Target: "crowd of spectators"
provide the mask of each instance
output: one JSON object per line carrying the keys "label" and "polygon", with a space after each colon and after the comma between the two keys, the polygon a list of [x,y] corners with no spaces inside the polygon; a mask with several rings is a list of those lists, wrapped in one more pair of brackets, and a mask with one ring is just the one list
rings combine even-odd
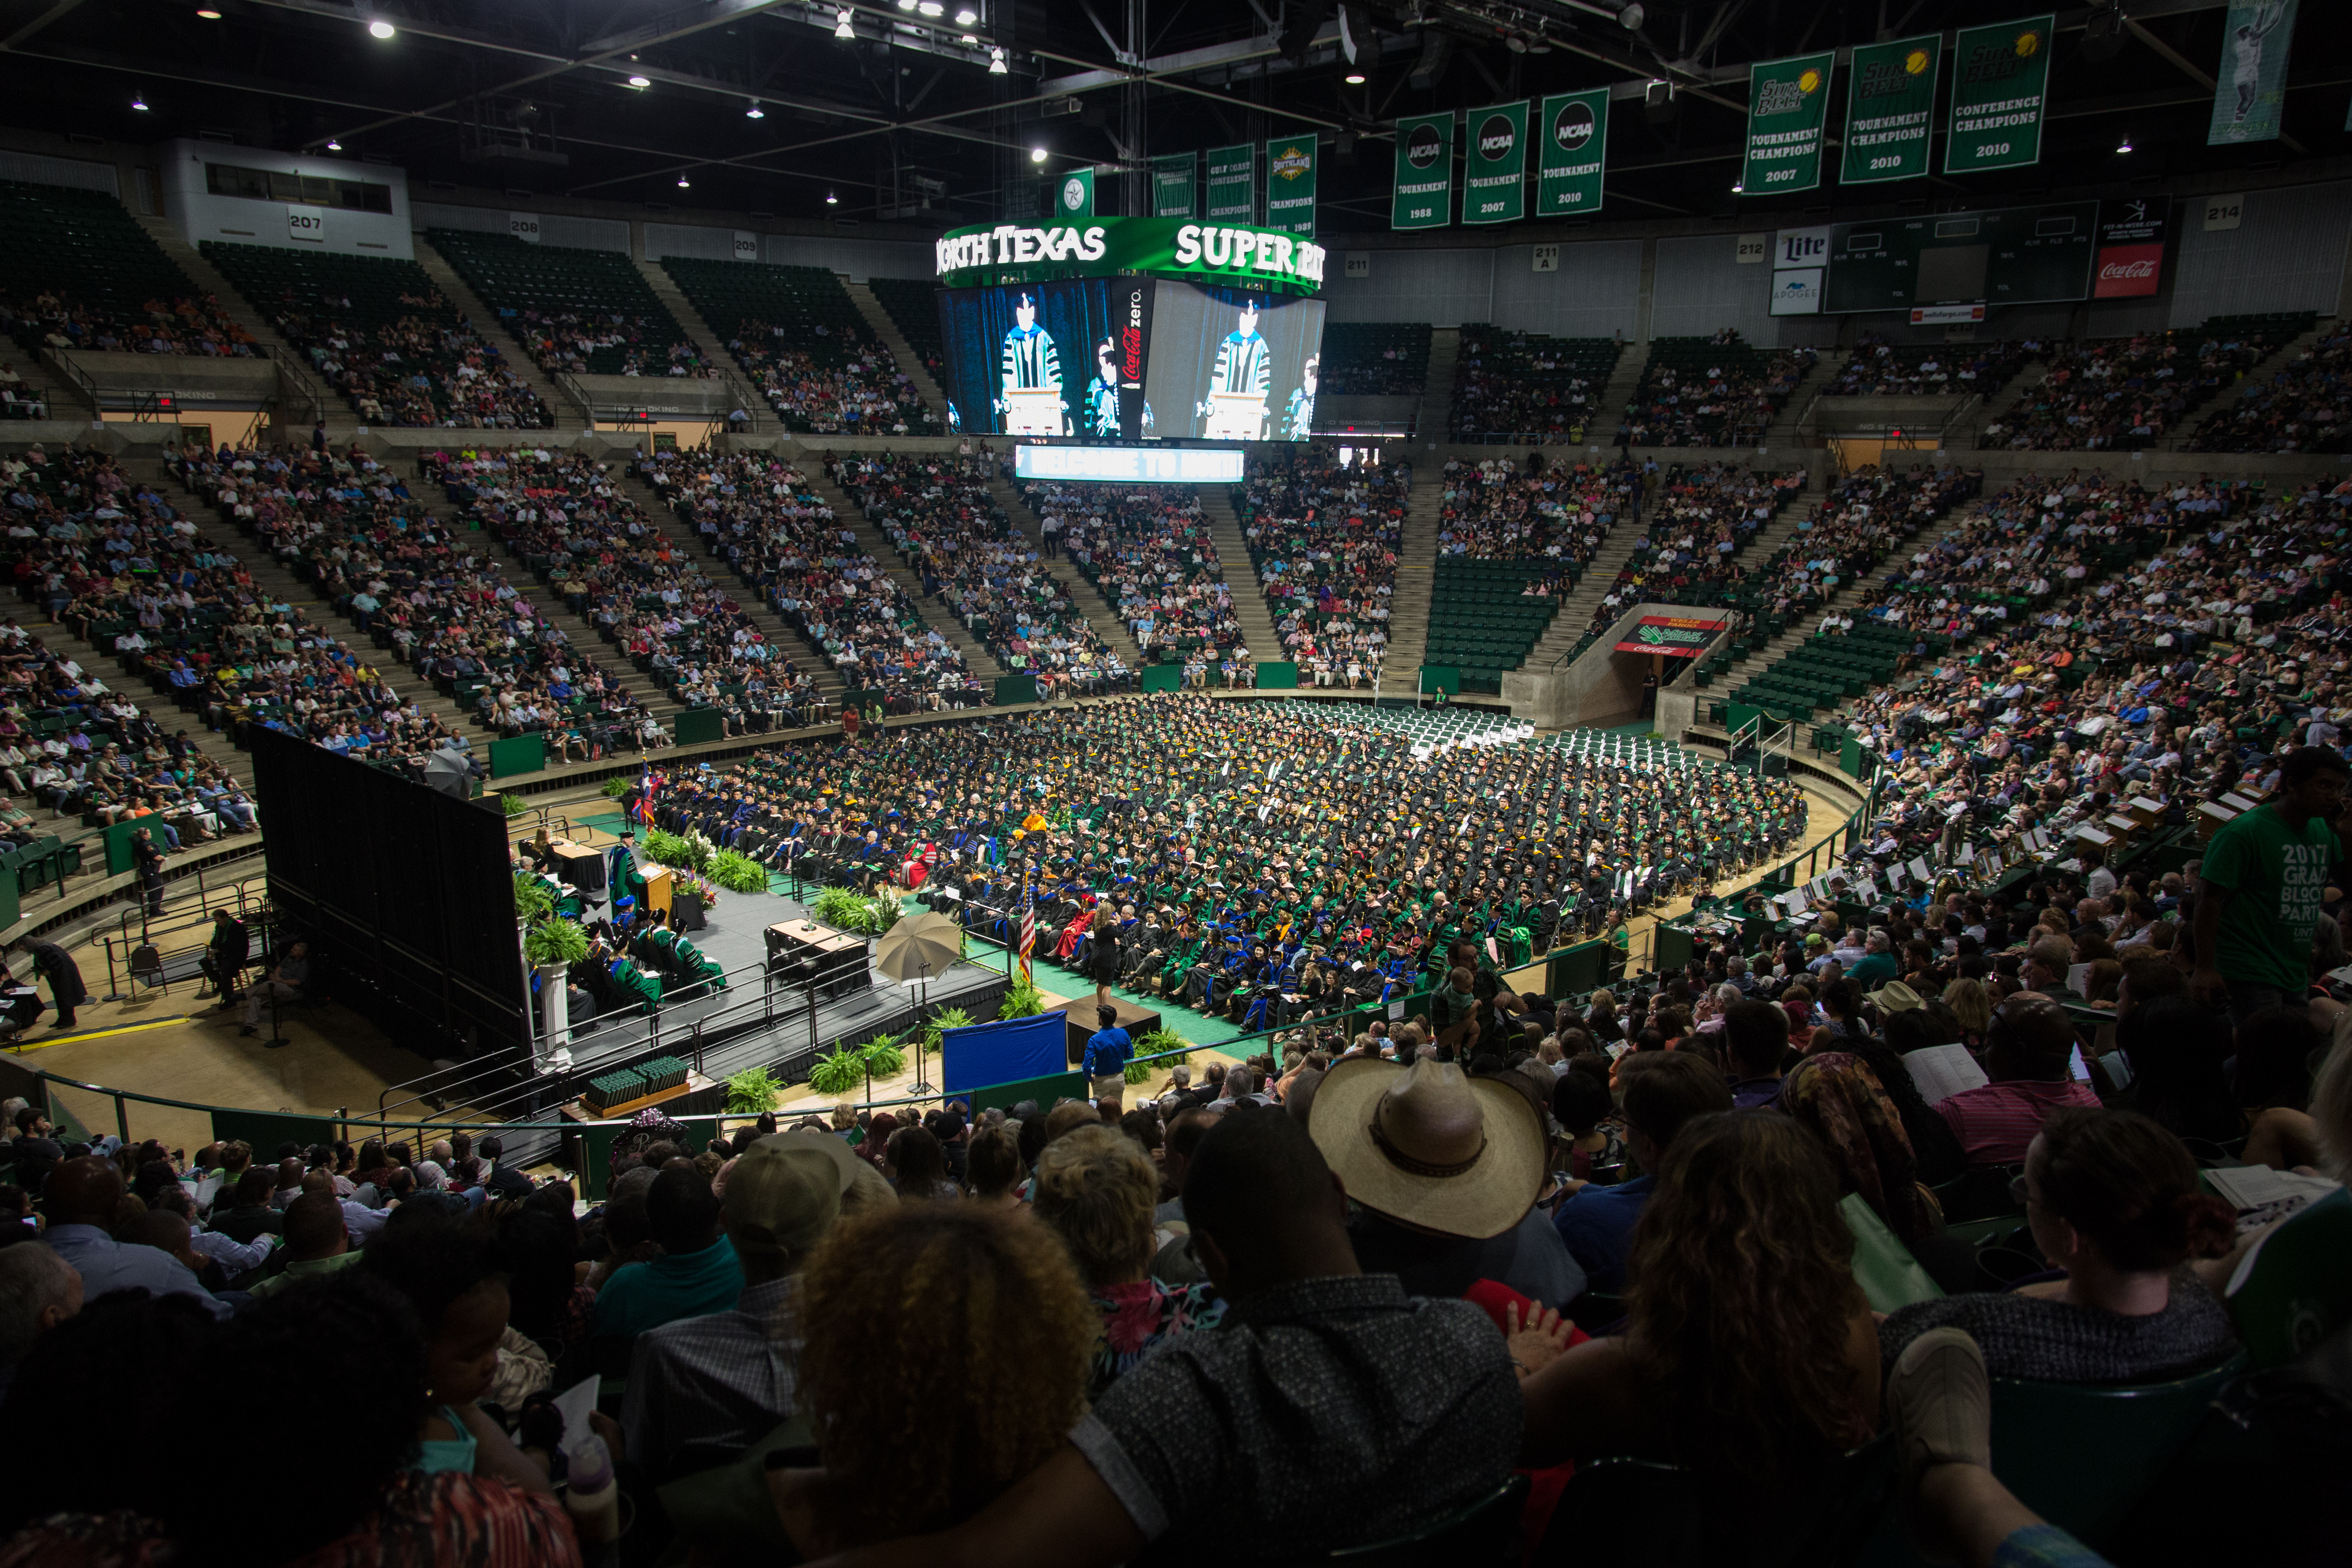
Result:
{"label": "crowd of spectators", "polygon": [[46,419],[50,416],[47,398],[35,391],[11,362],[0,362],[0,417],[14,419]]}
{"label": "crowd of spectators", "polygon": [[1302,685],[1375,686],[1385,653],[1412,471],[1409,461],[1341,463],[1335,446],[1318,443],[1254,458],[1234,506],[1286,657],[1299,665]]}
{"label": "crowd of spectators", "polygon": [[666,313],[632,316],[608,312],[548,311],[529,308],[506,316],[503,323],[537,363],[551,374],[602,374],[718,380],[720,369]]}
{"label": "crowd of spectators", "polygon": [[1896,545],[1979,489],[1982,475],[1958,468],[1914,468],[1900,471],[1868,466],[1844,477],[1800,521],[1796,532],[1764,563],[1745,576],[1741,589],[1760,616],[1786,617],[1812,609],[1855,582]]}
{"label": "crowd of spectators", "polygon": [[2183,417],[2279,346],[2273,334],[2252,333],[2145,332],[2126,338],[2061,342],[2049,346],[2045,378],[1983,427],[1979,445],[1986,449],[2040,450],[2126,450],[2143,448],[2176,430]]}
{"label": "crowd of spectators", "polygon": [[1806,487],[1803,469],[1774,474],[1727,462],[1675,467],[1660,476],[1652,494],[1645,527],[1587,630],[1601,632],[1627,606],[1646,601],[1702,605],[1716,604],[1746,579],[1736,558],[1784,505]]}
{"label": "crowd of spectators", "polygon": [[2339,452],[2346,449],[2347,367],[2352,369],[2352,326],[2340,326],[2265,382],[2247,388],[2237,400],[2201,421],[2187,445],[2193,450],[2212,452]]}
{"label": "crowd of spectators", "polygon": [[1587,429],[1605,422],[1610,411],[1600,408],[1601,398],[1623,345],[1607,339],[1559,339],[1489,327],[1464,328],[1457,351],[1456,379],[1450,417],[1454,432],[1464,438],[1494,432],[1528,440],[1582,441]]}
{"label": "crowd of spectators", "polygon": [[1621,446],[1725,446],[1754,443],[1764,434],[1796,385],[1811,370],[1818,358],[1812,348],[1762,350],[1739,342],[1737,333],[1726,330],[1704,345],[1664,339],[1654,347],[1652,361],[1644,369],[1634,400],[1620,423],[1616,438]]}
{"label": "crowd of spectators", "polygon": [[[711,552],[756,591],[841,679],[847,692],[878,695],[886,711],[906,713],[979,705],[983,694],[961,657],[941,634],[923,625],[918,611],[800,470],[775,458],[755,453],[657,452],[639,463],[639,470]],[[820,698],[814,677],[785,661],[783,689],[803,721]]]}
{"label": "crowd of spectators", "polygon": [[783,329],[747,320],[728,345],[772,405],[794,429],[821,434],[883,436],[936,433],[939,416],[924,405],[910,377],[898,368],[890,352],[880,342],[865,340],[845,325],[816,323],[814,331],[839,341],[828,345],[830,364],[803,348],[786,344]]}
{"label": "crowd of spectators", "polygon": [[275,309],[271,319],[280,333],[306,353],[314,369],[370,425],[530,429],[552,427],[553,416],[527,381],[437,295],[402,294],[400,303],[411,312],[367,330],[337,319],[332,300],[312,310],[291,300]]}
{"label": "crowd of spectators", "polygon": [[234,320],[215,295],[151,298],[143,302],[138,314],[100,309],[75,300],[63,291],[48,288],[24,299],[0,300],[0,330],[29,349],[40,344],[60,351],[131,353],[251,358],[257,353],[255,338]]}
{"label": "crowd of spectators", "polygon": [[1418,362],[1405,350],[1391,342],[1371,348],[1360,356],[1342,360],[1334,353],[1330,331],[1327,326],[1323,352],[1326,363],[1319,367],[1321,392],[1328,396],[1395,396],[1420,394],[1425,381],[1425,358]]}
{"label": "crowd of spectators", "polygon": [[2036,340],[2004,340],[1988,344],[1958,342],[1937,345],[1899,345],[1865,334],[1857,343],[1853,354],[1823,390],[1823,395],[1948,396],[1989,395],[2005,385],[2030,359],[2041,357],[2045,346]]}
{"label": "crowd of spectators", "polygon": [[1024,486],[1024,500],[1041,519],[1041,534],[1092,583],[1126,626],[1147,663],[1167,653],[1246,663],[1267,654],[1244,648],[1230,588],[1197,490],[1188,486],[1153,485],[1123,491],[1113,485]]}
{"label": "crowd of spectators", "polygon": [[1554,564],[1547,587],[1554,595],[1565,591],[1570,570],[1590,562],[1616,520],[1640,514],[1644,478],[1631,462],[1546,464],[1538,452],[1522,460],[1500,458],[1471,461],[1449,458],[1443,471],[1445,485],[1439,497],[1437,548],[1440,561],[1454,556],[1479,560],[1542,560]]}

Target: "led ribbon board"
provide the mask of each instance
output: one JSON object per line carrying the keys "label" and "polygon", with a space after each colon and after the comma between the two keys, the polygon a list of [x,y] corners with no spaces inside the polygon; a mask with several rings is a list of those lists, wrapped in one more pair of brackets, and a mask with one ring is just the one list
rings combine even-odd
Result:
{"label": "led ribbon board", "polygon": [[1145,217],[1098,217],[1076,224],[977,226],[950,232],[935,242],[935,269],[940,284],[953,289],[1124,274],[1143,274],[1297,294],[1316,294],[1323,284],[1326,251],[1300,236],[1253,226]]}
{"label": "led ribbon board", "polygon": [[1019,446],[1015,447],[1015,477],[1022,479],[1196,484],[1242,482],[1244,453],[1239,447],[1159,447],[1097,446]]}

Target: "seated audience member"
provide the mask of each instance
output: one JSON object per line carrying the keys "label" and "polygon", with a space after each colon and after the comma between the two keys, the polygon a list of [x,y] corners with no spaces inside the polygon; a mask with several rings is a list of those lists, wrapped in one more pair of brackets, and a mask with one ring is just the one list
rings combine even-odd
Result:
{"label": "seated audience member", "polygon": [[[228,1316],[231,1305],[205,1290],[188,1266],[152,1247],[118,1243],[111,1235],[126,1190],[121,1173],[112,1163],[92,1155],[64,1161],[48,1178],[43,1198],[49,1223],[42,1240],[79,1274],[85,1298],[93,1300],[117,1289],[143,1289],[157,1296],[179,1295],[194,1298],[215,1319]],[[265,1173],[250,1173],[266,1185],[271,1178]]]}
{"label": "seated audience member", "polygon": [[2048,1115],[2059,1108],[2097,1109],[2097,1097],[2088,1087],[2074,1080],[2068,1072],[2075,1037],[2063,1008],[2046,997],[2022,992],[2001,1002],[1990,1026],[1984,1065],[1991,1082],[1948,1097],[1935,1107],[1955,1131],[1969,1168],[2018,1163]]}
{"label": "seated audience member", "polygon": [[633,1262],[616,1269],[599,1289],[593,1325],[598,1339],[625,1340],[677,1319],[726,1310],[734,1305],[743,1288],[743,1275],[731,1243],[719,1232],[721,1209],[707,1178],[698,1170],[682,1167],[659,1171],[645,1189],[645,1213],[651,1238],[661,1253],[646,1262]]}
{"label": "seated audience member", "polygon": [[2232,1322],[2200,1269],[2183,1267],[2191,1257],[2217,1257],[2231,1248],[2234,1228],[2229,1205],[2199,1191],[2195,1163],[2176,1137],[2137,1112],[2064,1108],[2053,1112],[2032,1145],[2021,1183],[2034,1241],[2065,1278],[2003,1293],[1975,1293],[1911,1305],[1889,1316],[1877,1333],[1890,1365],[1916,1337],[1935,1327],[1958,1326],[1976,1340],[1993,1375],[2074,1383],[2139,1383],[2172,1379],[2212,1366],[2235,1350]]}
{"label": "seated audience member", "polygon": [[1716,1545],[1738,1544],[1726,1560],[1749,1561],[1775,1525],[1800,1531],[1810,1523],[1803,1502],[1831,1458],[1871,1436],[1879,1401],[1879,1373],[1871,1311],[1848,1267],[1853,1237],[1837,1216],[1837,1175],[1817,1140],[1787,1116],[1758,1110],[1695,1117],[1665,1150],[1629,1263],[1628,1333],[1574,1345],[1527,1380],[1520,1464],[1533,1466],[1628,1453],[1675,1462],[1692,1471],[1713,1507],[1703,1526]]}
{"label": "seated audience member", "polygon": [[1692,1055],[1650,1051],[1621,1061],[1627,1147],[1646,1174],[1611,1187],[1586,1186],[1559,1205],[1553,1221],[1592,1290],[1612,1294],[1623,1293],[1635,1226],[1654,1188],[1660,1159],[1685,1124],[1699,1115],[1732,1109],[1732,1091],[1721,1070]]}
{"label": "seated audience member", "polygon": [[971,1184],[971,1202],[988,1209],[1024,1221],[1030,1217],[1030,1205],[1023,1201],[1017,1189],[1028,1174],[1021,1160],[1017,1138],[1002,1127],[982,1127],[971,1133],[966,1170]]}
{"label": "seated audience member", "polygon": [[[1244,1112],[1223,1116],[1202,1139],[1186,1182],[1186,1209],[1203,1262],[1231,1310],[1219,1332],[1182,1335],[1117,1381],[1052,1456],[961,1530],[910,1538],[860,1555],[862,1563],[937,1564],[944,1556],[1013,1568],[1074,1568],[1125,1563],[1293,1563],[1321,1558],[1338,1547],[1388,1540],[1488,1495],[1508,1477],[1518,1424],[1519,1390],[1501,1336],[1475,1305],[1409,1297],[1392,1278],[1360,1274],[1346,1227],[1346,1197],[1310,1137],[1293,1117]],[[863,1404],[873,1406],[872,1359],[903,1356],[912,1339],[896,1323],[859,1368],[842,1367]],[[864,1278],[898,1276],[879,1302],[925,1299],[908,1285],[909,1266],[865,1256],[856,1262]],[[904,1416],[890,1415],[890,1487],[904,1487]]]}
{"label": "seated audience member", "polygon": [[2319,1156],[2318,1129],[2307,1110],[2312,1087],[2311,1066],[2326,1039],[2304,1006],[2265,1008],[2244,1020],[2234,1036],[2233,1095],[2247,1131],[2243,1161],[2279,1169],[2315,1164]]}
{"label": "seated audience member", "polygon": [[1806,1058],[1789,1077],[1779,1107],[1813,1134],[1830,1156],[1839,1179],[1841,1194],[1857,1194],[1897,1238],[1908,1244],[1942,1228],[1935,1201],[1917,1182],[1916,1158],[1898,1114],[1872,1068],[1858,1057],[1845,1052],[1819,1052]]}
{"label": "seated audience member", "polygon": [[401,1215],[364,1247],[357,1275],[383,1283],[406,1299],[421,1326],[431,1405],[420,1406],[410,1465],[427,1476],[450,1471],[508,1480],[535,1492],[549,1490],[547,1476],[515,1447],[501,1426],[477,1405],[498,1375],[499,1347],[508,1328],[510,1295],[496,1266],[491,1241],[465,1224],[436,1210]]}
{"label": "seated audience member", "polygon": [[270,1202],[276,1176],[271,1167],[249,1167],[217,1199],[207,1228],[247,1246],[261,1236],[282,1234],[282,1212]]}
{"label": "seated audience member", "polygon": [[1137,1141],[1112,1127],[1097,1124],[1081,1127],[1049,1143],[1040,1156],[1032,1200],[1036,1217],[1059,1235],[1087,1285],[1092,1303],[1101,1317],[1101,1333],[1089,1371],[1087,1397],[1096,1400],[1113,1380],[1177,1335],[1215,1325],[1224,1310],[1211,1288],[1200,1284],[1171,1289],[1148,1274],[1155,1251],[1153,1210],[1160,1173]]}
{"label": "seated audience member", "polygon": [[1782,1092],[1781,1065],[1789,1045],[1789,1017],[1784,1009],[1765,1002],[1743,1001],[1733,1004],[1724,1015],[1723,1042],[1732,1079],[1734,1107],[1743,1109],[1771,1106],[1779,1101]]}
{"label": "seated audience member", "polygon": [[79,1311],[83,1303],[82,1279],[77,1270],[50,1247],[25,1245],[0,1249],[0,1399],[16,1370],[42,1336]]}
{"label": "seated audience member", "polygon": [[720,1463],[749,1447],[795,1412],[795,1372],[803,1330],[795,1310],[801,1266],[838,1216],[856,1158],[837,1139],[782,1133],[755,1142],[730,1164],[721,1205],[721,1224],[742,1268],[745,1283],[731,1310],[681,1318],[637,1337],[621,1416],[629,1457],[656,1479]]}
{"label": "seated audience member", "polygon": [[[990,1504],[1034,1499],[1041,1466],[1070,1454],[1067,1435],[1086,1409],[1083,1388],[1101,1325],[1061,1244],[1048,1231],[971,1205],[886,1205],[842,1220],[814,1251],[801,1278],[802,1320],[807,1329],[795,1397],[808,1411],[824,1468],[771,1472],[783,1528],[808,1559],[913,1531],[956,1530]],[[1066,1531],[1054,1522],[1033,1543],[1001,1530],[960,1531],[963,1544],[1013,1563],[1061,1560],[1101,1523],[1090,1520]],[[1117,1518],[1116,1505],[1097,1483],[1096,1514]]]}
{"label": "seated audience member", "polygon": [[1407,1066],[1359,1057],[1335,1065],[1318,1089],[1308,1129],[1356,1206],[1349,1226],[1360,1266],[1369,1274],[1395,1273],[1410,1294],[1461,1297],[1482,1279],[1491,1279],[1538,1304],[1558,1309],[1583,1293],[1585,1279],[1548,1215],[1533,1209],[1548,1173],[1546,1131],[1532,1100],[1512,1085],[1513,1074],[1471,1079],[1454,1064],[1418,1059]]}
{"label": "seated audience member", "polygon": [[306,1192],[286,1206],[284,1221],[287,1262],[283,1270],[254,1284],[249,1292],[257,1298],[268,1297],[306,1279],[336,1272],[357,1262],[360,1254],[352,1247],[342,1207],[331,1193]]}
{"label": "seated audience member", "polygon": [[1615,1106],[1604,1073],[1598,1075],[1578,1065],[1560,1073],[1552,1095],[1551,1110],[1564,1135],[1568,1175],[1576,1182],[1615,1177],[1622,1169],[1625,1156],[1622,1124],[1615,1117]]}
{"label": "seated audience member", "polygon": [[[2120,1103],[2147,1116],[2178,1136],[2219,1144],[2231,1142],[2245,1131],[2223,1071],[2230,1051],[2231,1033],[2224,1019],[2178,994],[2136,1003],[2118,1014],[2115,1042],[2130,1068],[2131,1078]],[[2136,967],[2126,965],[2126,999],[2137,989]]]}

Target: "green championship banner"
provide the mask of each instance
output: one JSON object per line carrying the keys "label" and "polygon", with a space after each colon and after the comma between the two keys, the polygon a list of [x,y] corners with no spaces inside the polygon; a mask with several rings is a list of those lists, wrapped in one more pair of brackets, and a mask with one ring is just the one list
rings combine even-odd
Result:
{"label": "green championship banner", "polygon": [[1255,203],[1255,148],[1253,143],[1208,150],[1207,156],[1207,180],[1205,216],[1212,221],[1254,224],[1257,221]]}
{"label": "green championship banner", "polygon": [[1953,174],[2034,165],[2038,163],[2055,16],[2047,15],[1994,26],[1962,29],[1958,32],[1945,173]]}
{"label": "green championship banner", "polygon": [[1157,157],[1151,159],[1152,216],[1166,218],[1192,218],[1197,216],[1197,152]]}
{"label": "green championship banner", "polygon": [[1326,251],[1307,239],[1255,226],[1202,224],[1174,219],[1110,216],[1078,224],[1035,226],[1007,224],[956,229],[935,241],[935,272],[942,287],[965,288],[1130,273],[1222,281],[1253,289],[1299,294],[1315,294],[1323,284]]}
{"label": "green championship banner", "polygon": [[1922,177],[1929,174],[1929,142],[1940,55],[1940,34],[1853,47],[1841,184],[1854,184]]}
{"label": "green championship banner", "polygon": [[1453,113],[1400,119],[1396,123],[1396,156],[1392,195],[1391,229],[1403,230],[1445,227],[1451,221],[1451,194]]}
{"label": "green championship banner", "polygon": [[2231,0],[2224,29],[2224,42],[2208,141],[2212,145],[2278,139],[2292,38],[2296,20],[2297,0]]}
{"label": "green championship banner", "polygon": [[1606,88],[1548,97],[1541,103],[1536,213],[1539,217],[1575,215],[1601,210],[1603,200],[1604,159],[1608,128],[1609,91]]}
{"label": "green championship banner", "polygon": [[1822,143],[1831,73],[1834,63],[1834,51],[1755,63],[1750,67],[1750,100],[1741,180],[1741,192],[1749,196],[1817,189],[1821,182]]}
{"label": "green championship banner", "polygon": [[1311,132],[1266,142],[1265,222],[1267,226],[1297,235],[1312,236],[1316,226],[1316,202],[1318,132]]}
{"label": "green championship banner", "polygon": [[1528,101],[1525,100],[1470,110],[1466,118],[1465,192],[1462,218],[1465,225],[1516,222],[1525,217],[1525,181]]}
{"label": "green championship banner", "polygon": [[1088,167],[1066,172],[1055,184],[1055,218],[1063,222],[1091,218],[1094,215],[1095,169]]}

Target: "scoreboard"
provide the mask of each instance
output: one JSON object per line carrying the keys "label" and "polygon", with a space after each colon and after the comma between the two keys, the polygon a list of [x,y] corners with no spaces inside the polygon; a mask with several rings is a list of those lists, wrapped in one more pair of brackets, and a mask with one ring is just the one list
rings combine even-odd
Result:
{"label": "scoreboard", "polygon": [[1841,313],[1970,304],[1997,305],[2084,300],[2090,295],[2099,243],[2099,203],[2088,201],[1827,226],[1822,261],[1822,312]]}

